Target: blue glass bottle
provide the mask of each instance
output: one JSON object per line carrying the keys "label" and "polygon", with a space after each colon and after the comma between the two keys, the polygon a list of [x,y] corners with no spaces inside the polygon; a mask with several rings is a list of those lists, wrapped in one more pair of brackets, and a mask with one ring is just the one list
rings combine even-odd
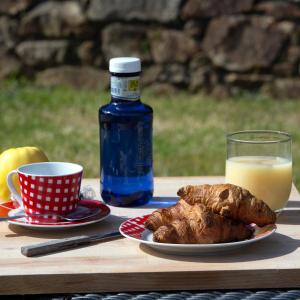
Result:
{"label": "blue glass bottle", "polygon": [[139,77],[141,70],[141,64],[139,58],[115,58],[110,60],[111,86],[111,102],[103,106],[99,109],[100,142],[100,169],[101,195],[104,201],[110,205],[119,206],[135,206],[145,204],[152,198],[153,192],[152,147],[152,129],[153,111],[151,107],[145,104],[140,101],[139,84]]}

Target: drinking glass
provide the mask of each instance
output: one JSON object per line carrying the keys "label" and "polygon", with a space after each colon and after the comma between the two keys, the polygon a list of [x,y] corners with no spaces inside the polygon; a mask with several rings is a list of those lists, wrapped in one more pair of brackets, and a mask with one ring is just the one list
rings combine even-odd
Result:
{"label": "drinking glass", "polygon": [[292,164],[291,141],[291,136],[287,133],[278,131],[264,130],[246,131],[235,132],[227,135],[226,182],[240,186],[250,191],[253,195],[267,203],[270,208],[275,211],[281,211],[285,206],[289,198],[292,184]]}

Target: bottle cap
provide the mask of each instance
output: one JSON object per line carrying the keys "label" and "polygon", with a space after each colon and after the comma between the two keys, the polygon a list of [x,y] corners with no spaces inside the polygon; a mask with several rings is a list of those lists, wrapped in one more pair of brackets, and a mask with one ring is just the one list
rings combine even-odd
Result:
{"label": "bottle cap", "polygon": [[133,57],[117,57],[119,58],[114,58],[110,59],[109,64],[109,71],[113,73],[134,73],[141,72],[141,62],[139,58]]}

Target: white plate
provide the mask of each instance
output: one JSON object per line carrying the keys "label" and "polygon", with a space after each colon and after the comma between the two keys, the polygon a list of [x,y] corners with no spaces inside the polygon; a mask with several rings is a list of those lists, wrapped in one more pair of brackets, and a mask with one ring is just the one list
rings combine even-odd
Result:
{"label": "white plate", "polygon": [[[10,220],[9,219],[8,223],[32,229],[43,229],[50,230],[65,229],[83,226],[99,222],[103,220],[110,214],[110,210],[108,206],[101,202],[97,200],[80,200],[78,207],[79,213],[75,212],[80,217],[86,216],[88,218],[78,221],[62,221],[43,218],[34,218],[26,217]],[[16,216],[24,213],[23,208],[17,208],[9,211],[7,216]],[[96,209],[100,208],[99,214],[93,214],[93,209],[97,208]],[[87,216],[90,212],[92,214],[91,218]]]}
{"label": "white plate", "polygon": [[147,219],[150,215],[145,215],[145,216],[133,218],[126,221],[122,223],[119,229],[122,235],[132,240],[140,243],[145,244],[154,249],[165,253],[179,255],[208,255],[217,254],[223,252],[232,251],[243,247],[253,243],[257,242],[266,238],[273,234],[276,230],[276,225],[272,224],[261,228],[253,224],[249,226],[254,227],[254,232],[253,236],[249,239],[241,241],[235,242],[226,243],[210,244],[181,244],[159,243],[153,241],[153,235],[151,231],[145,228],[144,224]]}

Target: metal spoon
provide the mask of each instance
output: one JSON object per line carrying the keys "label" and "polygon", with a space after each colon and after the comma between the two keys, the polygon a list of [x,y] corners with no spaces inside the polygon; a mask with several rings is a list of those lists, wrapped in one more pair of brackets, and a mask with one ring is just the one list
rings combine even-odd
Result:
{"label": "metal spoon", "polygon": [[[71,217],[69,214],[68,216],[64,216],[57,214],[53,213],[37,214],[23,214],[12,216],[2,217],[0,218],[0,222],[3,221],[5,221],[17,219],[27,217],[40,217],[51,216],[55,216],[59,219],[65,220],[68,221],[78,221],[93,217],[94,216],[100,213],[101,209],[102,208],[97,208],[90,214],[85,216],[77,217]],[[51,219],[54,220],[56,219]]]}

